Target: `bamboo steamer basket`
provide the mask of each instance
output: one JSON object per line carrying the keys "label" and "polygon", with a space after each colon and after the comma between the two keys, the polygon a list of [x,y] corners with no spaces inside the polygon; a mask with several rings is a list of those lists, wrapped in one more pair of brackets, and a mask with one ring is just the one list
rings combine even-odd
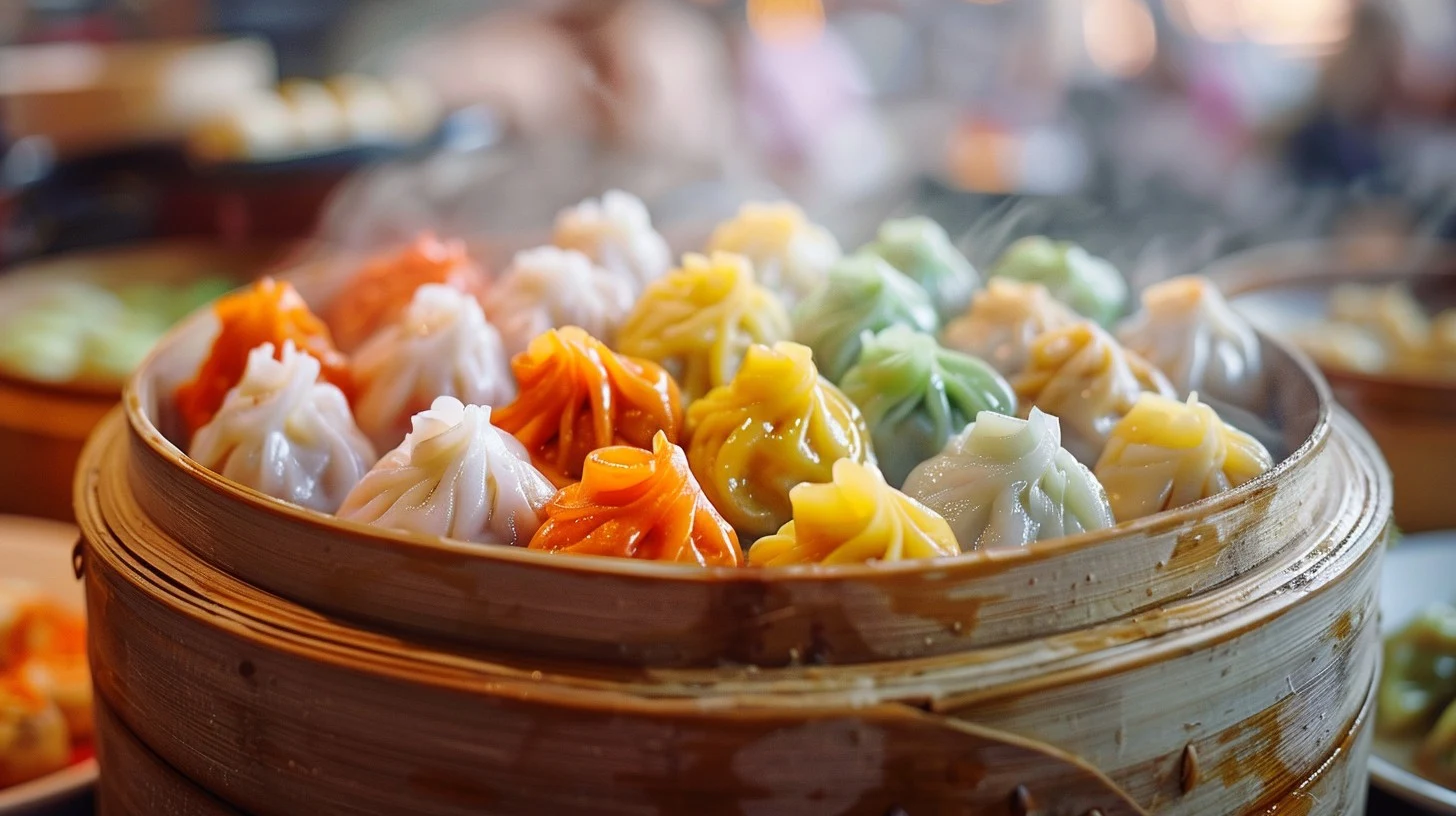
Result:
{"label": "bamboo steamer basket", "polygon": [[[1424,306],[1435,309],[1456,307],[1456,255],[1451,249],[1396,244],[1347,241],[1318,243],[1298,242],[1259,248],[1225,259],[1207,273],[1229,296],[1235,307],[1268,329],[1286,331],[1324,317],[1330,291],[1346,283],[1378,284],[1407,283]],[[1456,504],[1450,500],[1449,489],[1456,477],[1456,381],[1388,374],[1367,374],[1324,366],[1322,370],[1338,402],[1352,412],[1375,439],[1392,471],[1395,489],[1394,512],[1396,523],[1409,532],[1456,527]]]}
{"label": "bamboo steamer basket", "polygon": [[92,435],[76,477],[97,691],[102,705],[103,804],[108,813],[183,813],[182,798],[197,792],[245,813],[910,813],[1065,814],[1362,813],[1371,697],[1379,649],[1374,600],[1391,499],[1388,473],[1371,439],[1339,409],[1310,365],[1274,340],[1262,340],[1272,383],[1266,404],[1240,407],[1269,426],[1268,440],[1283,461],[1262,478],[1207,501],[1107,531],[976,557],[861,567],[711,570],[468,545],[378,530],[281,504],[199,468],[168,439],[174,424],[166,396],[194,370],[215,324],[201,313],[174,330],[132,381],[123,406]]}

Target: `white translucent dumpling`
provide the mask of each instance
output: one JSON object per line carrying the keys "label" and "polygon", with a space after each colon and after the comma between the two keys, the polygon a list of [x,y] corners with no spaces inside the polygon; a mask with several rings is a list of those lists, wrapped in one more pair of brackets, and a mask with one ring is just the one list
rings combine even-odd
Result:
{"label": "white translucent dumpling", "polygon": [[354,410],[359,425],[381,451],[395,446],[409,430],[411,416],[428,407],[437,396],[452,396],[473,404],[498,405],[514,399],[516,388],[499,333],[487,320],[475,297],[445,284],[427,284],[419,287],[399,320],[376,333],[357,351],[351,366],[358,390]]}
{"label": "white translucent dumpling", "polygon": [[556,218],[553,241],[556,246],[579,251],[610,273],[624,275],[633,282],[635,292],[640,293],[648,284],[664,275],[671,265],[671,253],[665,240],[653,227],[648,210],[642,200],[627,192],[611,189],[599,199],[587,199],[575,206],[562,211]]}
{"label": "white translucent dumpling", "polygon": [[545,246],[516,254],[507,272],[491,290],[487,309],[490,322],[499,330],[508,354],[512,356],[524,352],[532,339],[551,329],[574,325],[610,345],[615,342],[615,332],[635,303],[634,284],[626,277],[609,273],[597,267],[582,253],[553,246]]}
{"label": "white translucent dumpling", "polygon": [[1113,526],[1113,517],[1106,493],[1091,471],[1061,446],[1059,419],[1034,408],[1025,420],[989,412],[978,413],[976,421],[951,439],[942,453],[916,467],[905,482],[904,492],[939,513],[950,524],[963,551],[1014,546]]}
{"label": "white translucent dumpling", "polygon": [[413,428],[400,446],[384,456],[346,498],[338,514],[342,518],[386,528],[448,537],[465,541],[524,546],[540,525],[542,511],[557,491],[531,463],[528,453],[517,439],[491,424],[489,406],[466,405],[451,397],[441,397],[413,419]]}
{"label": "white translucent dumpling", "polygon": [[1165,374],[1181,395],[1199,391],[1226,401],[1247,403],[1259,395],[1261,383],[1260,342],[1251,325],[1233,310],[1214,286],[1201,276],[1183,276],[1161,282],[1146,289],[1142,295],[1142,309],[1121,324],[1116,335],[1126,348],[1142,356]]}
{"label": "white translucent dumpling", "polygon": [[324,512],[333,512],[376,459],[375,449],[357,427],[344,394],[336,386],[319,380],[321,366],[318,360],[286,341],[277,360],[273,344],[264,344],[250,351],[242,379],[228,393],[216,415],[195,433],[188,455],[201,465],[270,496]]}

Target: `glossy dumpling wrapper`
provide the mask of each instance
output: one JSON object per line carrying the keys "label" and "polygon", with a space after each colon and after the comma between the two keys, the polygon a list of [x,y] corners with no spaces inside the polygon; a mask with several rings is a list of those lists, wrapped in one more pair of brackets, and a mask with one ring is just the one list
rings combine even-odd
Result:
{"label": "glossy dumpling wrapper", "polygon": [[486,274],[468,255],[464,243],[457,240],[443,241],[427,232],[396,252],[373,259],[357,272],[332,303],[326,313],[328,323],[340,348],[351,352],[358,348],[377,331],[395,322],[410,303],[416,290],[426,283],[449,285],[482,301],[488,285]]}
{"label": "glossy dumpling wrapper", "polygon": [[760,283],[778,295],[786,307],[792,308],[820,286],[832,265],[840,258],[842,253],[839,243],[827,229],[811,222],[802,210],[788,202],[766,203],[749,202],[744,204],[733,218],[721,223],[714,229],[707,246],[709,252],[731,252],[748,258]]}
{"label": "glossy dumpling wrapper", "polygon": [[932,337],[903,326],[894,326],[865,338],[859,359],[842,380],[840,388],[860,409],[870,429],[881,471],[892,486],[899,487],[913,468],[941,451],[951,436],[962,431],[982,410],[1014,415],[1017,399],[1009,383],[982,361],[940,346]]}
{"label": "glossy dumpling wrapper", "polygon": [[553,240],[555,246],[580,252],[610,273],[623,276],[633,283],[634,295],[667,272],[671,264],[671,253],[665,239],[654,228],[646,206],[637,196],[618,190],[610,190],[599,199],[587,199],[575,206],[562,211],[556,219]]}
{"label": "glossy dumpling wrapper", "polygon": [[684,451],[660,432],[654,436],[651,451],[629,446],[604,447],[590,453],[584,463],[581,481],[560,490],[545,509],[546,520],[528,544],[531,549],[577,554],[611,556],[707,566],[742,566],[743,557],[736,534],[706,498],[688,466]]}
{"label": "glossy dumpling wrapper", "polygon": [[1456,674],[1447,669],[1456,659],[1456,609],[1446,603],[1437,603],[1428,607],[1385,641],[1383,667],[1378,687],[1376,724],[1380,734],[1390,737],[1412,737],[1429,728],[1456,699]]}
{"label": "glossy dumpling wrapper", "polygon": [[942,320],[948,321],[965,311],[980,283],[979,273],[969,261],[952,243],[944,228],[933,220],[923,217],[887,220],[879,227],[877,239],[860,250],[879,256],[922,287],[930,297]]}
{"label": "glossy dumpling wrapper", "polygon": [[518,253],[509,268],[492,289],[487,308],[488,319],[500,332],[510,356],[524,352],[534,338],[551,329],[574,325],[612,345],[618,327],[632,308],[636,296],[635,281],[623,275],[611,273],[596,266],[582,253],[553,246],[545,246]]}
{"label": "glossy dumpling wrapper", "polygon": [[1181,395],[1196,391],[1232,403],[1253,404],[1262,392],[1260,341],[1249,322],[1235,313],[1211,282],[1199,276],[1183,276],[1164,281],[1147,288],[1142,295],[1142,309],[1120,325],[1116,335],[1126,348],[1142,356],[1165,374]]}
{"label": "glossy dumpling wrapper", "polygon": [[1271,455],[1255,438],[1222,421],[1215,410],[1191,395],[1185,403],[1146,392],[1115,426],[1094,471],[1107,492],[1116,519],[1121,522],[1184,506],[1249,482],[1274,466]]}
{"label": "glossy dumpling wrapper", "polygon": [[951,439],[942,453],[915,468],[905,482],[904,492],[939,513],[948,522],[964,552],[1021,545],[1112,527],[1114,520],[1107,496],[1092,472],[1062,447],[1059,420],[1033,407],[1026,420],[983,411],[969,427]]}
{"label": "glossy dumpling wrapper", "polygon": [[741,256],[720,252],[708,257],[691,253],[684,256],[683,266],[648,287],[621,328],[616,348],[622,353],[658,362],[677,379],[687,400],[693,400],[732,380],[750,344],[768,345],[791,338],[792,330],[788,316],[775,294],[757,284],[750,264]]}
{"label": "glossy dumpling wrapper", "polygon": [[535,337],[526,352],[514,358],[511,365],[519,387],[518,399],[495,412],[493,422],[517,437],[530,453],[534,464],[559,488],[580,478],[585,459],[593,450],[617,444],[649,449],[657,432],[664,432],[668,441],[676,444],[683,425],[680,389],[664,369],[650,361],[617,354],[578,327],[564,327]]}
{"label": "glossy dumpling wrapper", "polygon": [[175,395],[175,404],[188,432],[192,433],[212,419],[230,390],[237,384],[250,364],[252,350],[269,343],[278,355],[289,341],[299,350],[314,358],[320,365],[322,378],[340,388],[346,397],[353,394],[353,386],[348,361],[334,346],[328,327],[308,307],[302,298],[290,284],[265,277],[246,289],[219,299],[212,308],[219,324],[219,331],[193,379],[179,387]]}
{"label": "glossy dumpling wrapper", "polygon": [[1121,273],[1109,261],[1092,255],[1076,244],[1064,241],[1054,241],[1043,236],[1031,236],[1017,241],[1008,248],[992,268],[991,275],[1045,285],[1055,298],[1082,315],[1104,325],[1109,325],[1123,313],[1128,296],[1127,285]]}
{"label": "glossy dumpling wrapper", "polygon": [[355,419],[378,450],[388,450],[399,444],[411,428],[411,417],[428,408],[437,397],[450,396],[475,405],[503,405],[515,397],[515,384],[499,333],[486,319],[475,297],[447,285],[427,284],[418,288],[403,315],[369,339],[354,357],[352,368],[357,394],[354,404]]}
{"label": "glossy dumpling wrapper", "polygon": [[276,360],[273,345],[265,344],[252,351],[240,382],[229,393],[215,416],[195,433],[187,455],[200,464],[234,481],[278,499],[325,513],[333,513],[375,461],[376,450],[356,425],[344,394],[334,385],[320,381],[320,362],[286,341]]}
{"label": "glossy dumpling wrapper", "polygon": [[1032,345],[1027,368],[1012,380],[1023,414],[1033,405],[1060,418],[1064,446],[1083,463],[1096,462],[1115,424],[1126,414],[1144,391],[1171,397],[1176,394],[1166,377],[1139,356],[1121,347],[1108,333],[1091,323],[1084,322],[1043,334]]}
{"label": "glossy dumpling wrapper", "polygon": [[1004,376],[1014,376],[1024,369],[1029,358],[1031,344],[1044,333],[1076,324],[1084,319],[1052,296],[1044,285],[1003,278],[991,278],[986,288],[974,294],[970,307],[946,326],[941,339],[946,346],[985,361]]}
{"label": "glossy dumpling wrapper", "polygon": [[815,368],[808,347],[782,341],[773,347],[751,346],[734,380],[691,404],[687,412],[688,459],[707,496],[747,542],[775,532],[791,518],[790,489],[802,482],[828,482],[834,462],[843,458],[874,465],[869,431],[860,412],[846,396],[821,376]]}
{"label": "glossy dumpling wrapper", "polygon": [[800,304],[794,312],[795,340],[812,349],[815,363],[820,373],[837,384],[860,355],[863,333],[876,332],[894,325],[904,325],[921,332],[934,333],[938,326],[938,316],[925,291],[876,255],[860,254],[842,259],[831,268],[824,284]]}
{"label": "glossy dumpling wrapper", "polygon": [[556,491],[554,485],[532,465],[529,454],[518,440],[492,424],[490,406],[466,405],[453,397],[442,396],[412,419],[413,428],[400,445],[381,458],[343,501],[338,517],[384,528],[487,544],[524,545],[539,527],[544,508]]}

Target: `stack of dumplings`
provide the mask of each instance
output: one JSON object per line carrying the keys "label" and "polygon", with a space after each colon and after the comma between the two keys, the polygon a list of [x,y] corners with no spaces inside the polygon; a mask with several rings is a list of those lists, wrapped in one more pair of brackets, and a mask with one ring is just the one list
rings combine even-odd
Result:
{"label": "stack of dumplings", "polygon": [[363,265],[318,315],[287,283],[265,279],[214,304],[217,331],[207,355],[167,408],[188,455],[205,468],[283,502],[388,531],[444,538],[476,547],[515,546],[553,557],[618,557],[703,568],[828,568],[906,560],[963,558],[1096,531],[1205,499],[1253,480],[1273,466],[1271,453],[1202,400],[1246,406],[1265,393],[1259,339],[1204,279],[1179,277],[1147,289],[1139,311],[1106,329],[1123,312],[1128,290],[1114,266],[1072,245],[1035,237],[1013,244],[985,281],[936,222],[917,217],[886,221],[872,241],[847,257],[832,234],[790,203],[749,204],[676,265],[642,200],[620,190],[562,211],[550,245],[523,251],[494,278],[456,241],[427,235]]}

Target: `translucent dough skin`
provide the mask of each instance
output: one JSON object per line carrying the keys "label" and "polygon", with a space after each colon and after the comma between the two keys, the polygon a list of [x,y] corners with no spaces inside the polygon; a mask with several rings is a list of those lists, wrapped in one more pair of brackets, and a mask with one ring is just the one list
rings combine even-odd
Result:
{"label": "translucent dough skin", "polygon": [[809,221],[801,209],[788,202],[764,203],[749,202],[743,205],[735,217],[719,224],[710,237],[707,248],[711,252],[723,251],[743,255],[751,262],[760,283],[774,292],[791,308],[821,285],[829,269],[842,255],[836,238],[826,229]]}
{"label": "translucent dough skin", "polygon": [[1004,277],[1045,285],[1054,297],[1079,313],[1103,325],[1108,325],[1122,314],[1128,295],[1127,286],[1120,272],[1108,261],[1092,255],[1073,243],[1055,241],[1042,236],[1032,236],[1019,240],[1010,246],[992,268],[992,277]]}
{"label": "translucent dough skin", "polygon": [[609,272],[593,264],[589,258],[577,251],[545,246],[518,253],[507,271],[492,288],[486,309],[490,321],[500,332],[508,353],[512,355],[524,352],[535,337],[553,328],[574,325],[610,344],[616,336],[618,327],[633,307],[636,282],[622,274]]}
{"label": "translucent dough skin", "polygon": [[302,298],[290,284],[264,277],[249,288],[216,301],[213,310],[220,324],[220,330],[194,379],[178,388],[175,398],[177,408],[190,435],[211,420],[229,392],[242,378],[251,350],[265,343],[271,343],[280,355],[287,340],[320,362],[322,378],[340,388],[347,398],[353,395],[353,387],[347,359],[335,349],[328,327],[311,312]]}
{"label": "translucent dough skin", "polygon": [[459,241],[442,241],[427,232],[416,238],[413,243],[394,254],[377,258],[365,265],[335,299],[325,315],[340,348],[346,351],[354,351],[379,329],[397,320],[421,285],[431,283],[448,285],[482,299],[487,286],[486,274],[468,258],[464,244]]}
{"label": "translucent dough skin", "polygon": [[891,486],[901,486],[913,467],[939,453],[952,435],[960,432],[981,410],[1014,415],[1017,400],[1009,384],[991,368],[975,358],[939,347],[933,338],[903,326],[895,326],[865,337],[858,362],[844,375],[841,390],[861,409],[871,432],[880,467]]}
{"label": "translucent dough skin", "polygon": [[1148,288],[1142,295],[1142,309],[1118,327],[1117,336],[1124,346],[1150,362],[1167,376],[1180,395],[1196,391],[1227,401],[1251,403],[1258,394],[1261,370],[1260,343],[1251,326],[1229,306],[1217,289],[1207,279],[1197,276],[1184,276],[1163,281]]}
{"label": "translucent dough skin", "polygon": [[950,320],[966,309],[980,283],[979,273],[952,243],[944,229],[934,221],[922,216],[883,222],[878,232],[877,239],[860,250],[881,257],[924,289],[930,297],[942,320]]}
{"label": "translucent dough skin", "polygon": [[604,447],[591,453],[584,462],[581,482],[561,489],[546,508],[546,521],[531,539],[529,548],[563,553],[612,556],[708,566],[741,567],[743,558],[736,534],[708,501],[688,466],[684,452],[660,432],[654,436],[651,451],[625,446]]}
{"label": "translucent dough skin", "polygon": [[594,450],[616,444],[648,449],[656,432],[663,431],[669,442],[676,442],[683,424],[679,387],[666,372],[654,362],[618,355],[578,327],[567,327],[537,336],[526,352],[514,358],[511,364],[520,390],[517,400],[494,413],[493,422],[519,439],[531,454],[533,463],[559,488],[580,479],[585,458]]}
{"label": "translucent dough skin", "polygon": [[845,564],[941,557],[959,554],[956,539],[946,521],[929,508],[889,486],[878,470],[873,466],[842,458],[833,465],[830,484],[801,483],[790,491],[794,517],[775,534],[761,539],[749,549],[750,566],[784,566],[800,564]]}
{"label": "translucent dough skin", "polygon": [[786,311],[773,293],[756,283],[751,265],[741,256],[719,252],[709,256],[685,254],[682,267],[649,286],[619,331],[617,347],[622,353],[654,361],[664,366],[678,381],[689,402],[732,380],[750,344],[770,345],[790,338],[792,330]]}
{"label": "translucent dough skin", "polygon": [[1124,349],[1105,331],[1090,323],[1085,322],[1043,334],[1032,344],[1027,369],[1011,380],[1024,414],[1033,405],[1059,418],[1063,427],[1063,445],[1082,463],[1095,463],[1115,423],[1130,410],[1142,392],[1148,391],[1170,397],[1175,393],[1165,377],[1139,356]]}
{"label": "translucent dough skin", "polygon": [[860,254],[841,260],[832,267],[824,284],[798,306],[794,314],[796,340],[812,349],[814,361],[820,373],[836,384],[859,357],[863,332],[878,332],[893,325],[904,325],[931,334],[938,328],[938,316],[925,291],[876,255]]}
{"label": "translucent dough skin", "polygon": [[1004,376],[1014,376],[1024,369],[1030,354],[1030,346],[1040,334],[1079,323],[1083,319],[1065,305],[1055,300],[1045,286],[1004,278],[992,278],[985,289],[975,294],[967,311],[949,323],[943,332],[942,341],[946,346],[985,361]]}
{"label": "translucent dough skin", "polygon": [[1189,504],[1245,483],[1267,471],[1273,464],[1271,455],[1257,440],[1222,421],[1212,407],[1198,402],[1195,394],[1186,403],[1153,394],[1142,394],[1130,412],[1117,423],[1094,470],[1106,490],[1117,521],[1126,521]]}
{"label": "translucent dough skin", "polygon": [[590,198],[559,213],[554,226],[553,243],[561,248],[579,251],[610,273],[623,276],[634,284],[634,295],[668,271],[671,262],[671,252],[664,238],[654,229],[646,206],[637,196],[618,190],[609,190],[599,200]]}
{"label": "translucent dough skin", "polygon": [[1061,446],[1058,419],[1032,407],[1027,420],[986,412],[978,414],[975,422],[949,441],[943,453],[916,467],[906,481],[904,492],[941,514],[952,528],[963,551],[1023,546],[1033,542],[1111,527],[1114,521],[1106,494],[1091,471]]}
{"label": "translucent dough skin", "polygon": [[855,405],[816,371],[807,347],[782,341],[773,347],[750,346],[739,372],[729,385],[717,388],[688,408],[688,460],[710,501],[747,541],[778,531],[791,518],[790,489],[802,482],[829,482],[833,463],[843,458],[874,465],[868,428]]}

